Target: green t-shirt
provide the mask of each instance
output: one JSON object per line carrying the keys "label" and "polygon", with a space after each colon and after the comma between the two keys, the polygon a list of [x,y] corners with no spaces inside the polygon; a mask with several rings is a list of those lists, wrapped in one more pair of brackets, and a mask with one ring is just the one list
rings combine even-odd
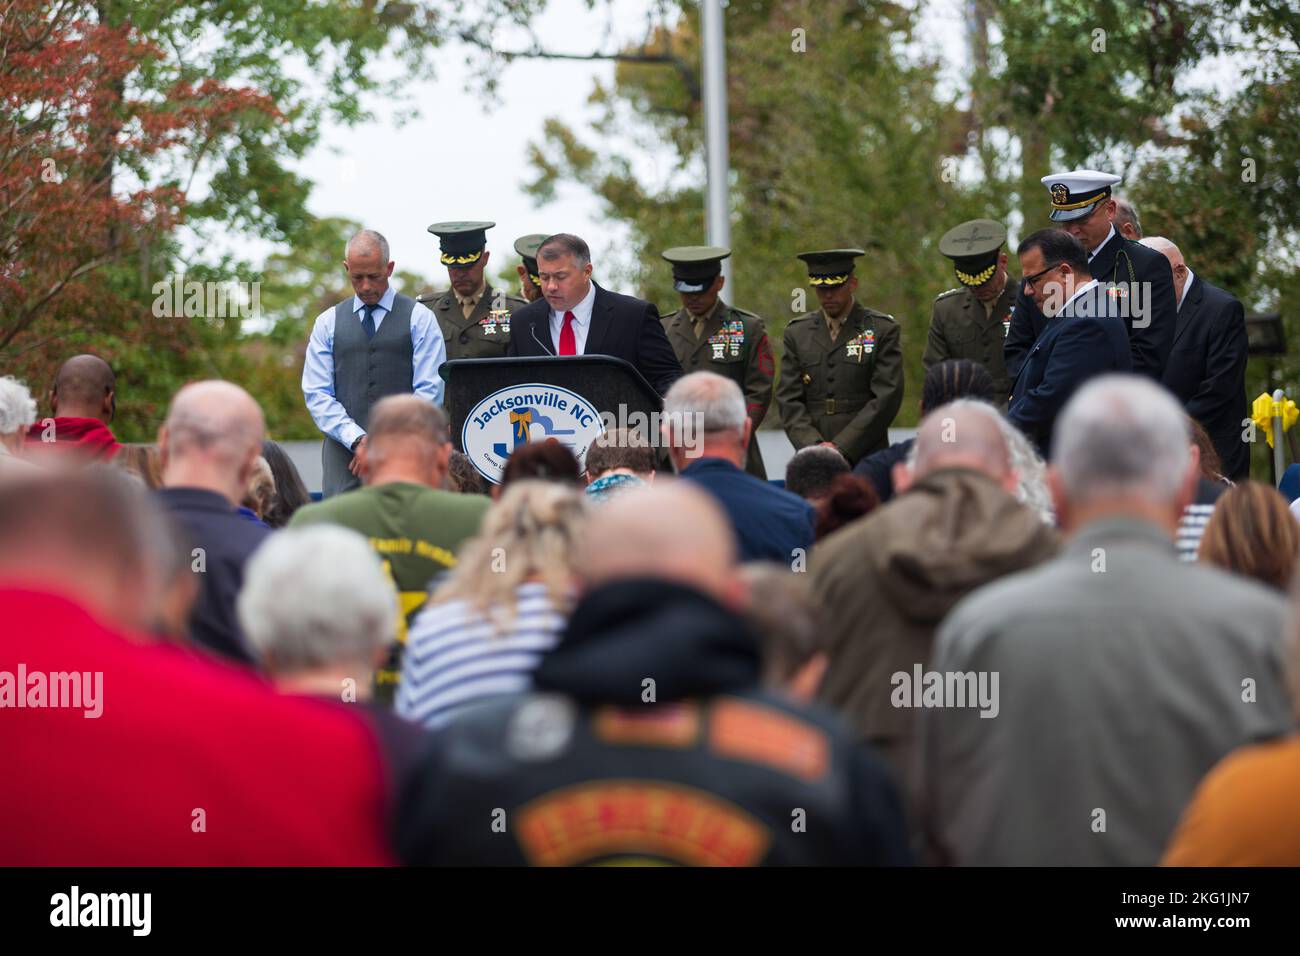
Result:
{"label": "green t-shirt", "polygon": [[455,493],[405,481],[358,489],[298,508],[288,524],[291,528],[326,522],[343,526],[366,536],[392,578],[400,600],[401,614],[396,642],[384,666],[376,674],[376,698],[390,704],[400,675],[401,657],[408,629],[427,598],[430,580],[455,564],[462,544],[478,532],[481,521],[492,501],[483,495]]}

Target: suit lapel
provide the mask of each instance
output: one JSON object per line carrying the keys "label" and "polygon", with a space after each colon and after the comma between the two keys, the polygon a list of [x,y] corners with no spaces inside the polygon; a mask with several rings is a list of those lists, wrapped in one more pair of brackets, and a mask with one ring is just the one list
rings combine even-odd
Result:
{"label": "suit lapel", "polygon": [[1176,327],[1173,342],[1175,346],[1186,330],[1191,326],[1203,300],[1203,283],[1199,275],[1193,277],[1192,287],[1188,290],[1182,306],[1177,313]]}
{"label": "suit lapel", "polygon": [[1089,270],[1093,278],[1103,283],[1110,281],[1113,277],[1116,262],[1119,252],[1123,247],[1125,240],[1123,236],[1116,230],[1110,238],[1089,262]]}
{"label": "suit lapel", "polygon": [[[468,319],[465,320],[466,325],[473,325],[479,323],[487,315],[490,310],[494,293],[493,288],[489,285],[485,284],[484,290]],[[457,303],[455,307],[459,312],[459,304]]]}
{"label": "suit lapel", "polygon": [[601,354],[603,345],[612,317],[613,303],[602,288],[593,282],[596,291],[584,350],[584,354]]}
{"label": "suit lapel", "polygon": [[843,345],[854,334],[858,331],[859,320],[862,316],[863,307],[855,301],[848,314],[841,323],[839,332],[834,341],[831,340],[824,311],[819,308],[815,314],[815,333],[818,339],[818,344],[830,354]]}
{"label": "suit lapel", "polygon": [[1015,394],[1031,363],[1031,359],[1040,348],[1046,347],[1064,322],[1069,321],[1070,315],[1068,311],[1063,309],[1054,316],[1047,319],[1044,328],[1026,354],[1022,362],[1011,392]]}
{"label": "suit lapel", "polygon": [[463,329],[467,325],[453,291],[449,290],[433,302],[433,308],[437,317],[452,324],[459,329]]}
{"label": "suit lapel", "polygon": [[[839,334],[831,346],[832,353],[845,347],[849,339],[863,331],[866,323],[865,307],[855,301],[854,305],[850,312],[841,325]],[[821,326],[825,329],[824,318]]]}
{"label": "suit lapel", "polygon": [[709,329],[706,324],[705,333],[698,341],[695,337],[693,323],[689,312],[684,308],[676,313],[670,322],[668,328],[669,339],[679,344],[680,354],[683,358],[683,364],[703,347],[708,341]]}
{"label": "suit lapel", "polygon": [[1007,285],[997,299],[991,311],[986,311],[983,304],[975,296],[972,292],[967,292],[965,306],[975,317],[977,324],[985,331],[996,326],[1001,326],[1014,301],[1010,277],[1008,277]]}

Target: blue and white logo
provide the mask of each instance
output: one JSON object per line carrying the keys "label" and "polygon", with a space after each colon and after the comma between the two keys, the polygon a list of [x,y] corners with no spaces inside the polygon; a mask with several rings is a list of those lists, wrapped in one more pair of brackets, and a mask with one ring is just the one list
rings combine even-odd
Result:
{"label": "blue and white logo", "polygon": [[462,431],[461,447],[479,472],[494,483],[500,483],[508,456],[521,444],[553,438],[568,448],[585,469],[585,453],[590,445],[605,429],[601,415],[589,401],[570,390],[540,383],[514,385],[497,391],[486,397],[468,412]]}

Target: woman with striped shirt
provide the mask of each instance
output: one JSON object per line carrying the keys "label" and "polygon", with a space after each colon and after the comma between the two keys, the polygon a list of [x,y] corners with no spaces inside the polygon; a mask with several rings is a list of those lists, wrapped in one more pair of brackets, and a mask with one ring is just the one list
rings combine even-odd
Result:
{"label": "woman with striped shirt", "polygon": [[491,698],[526,691],[540,658],[556,644],[575,599],[576,579],[574,568],[577,538],[586,513],[585,496],[570,487],[539,481],[522,481],[510,486],[485,516],[479,534],[464,546],[455,569],[438,585],[410,631],[396,703],[398,714],[432,729],[443,726],[467,708]]}

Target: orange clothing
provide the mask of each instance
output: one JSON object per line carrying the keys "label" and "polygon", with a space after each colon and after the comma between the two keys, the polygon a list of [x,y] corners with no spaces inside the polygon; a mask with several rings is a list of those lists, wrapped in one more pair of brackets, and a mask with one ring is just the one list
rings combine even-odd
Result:
{"label": "orange clothing", "polygon": [[1200,784],[1172,837],[1161,865],[1169,866],[1300,866],[1300,813],[1295,802],[1300,791],[1300,737],[1293,736],[1283,740],[1240,749],[1222,760]]}

